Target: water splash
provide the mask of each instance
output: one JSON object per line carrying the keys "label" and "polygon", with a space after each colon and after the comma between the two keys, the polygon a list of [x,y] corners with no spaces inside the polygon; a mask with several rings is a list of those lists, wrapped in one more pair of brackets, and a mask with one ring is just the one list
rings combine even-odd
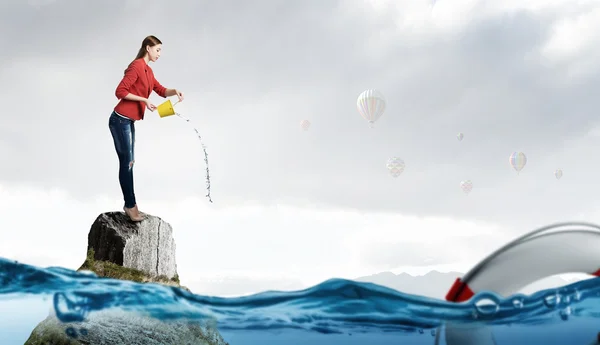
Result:
{"label": "water splash", "polygon": [[466,303],[452,303],[436,299],[408,294],[374,284],[338,279],[331,279],[307,289],[289,292],[268,291],[250,296],[231,298],[197,295],[180,288],[148,283],[144,284],[98,277],[88,272],[78,272],[58,267],[40,268],[0,258],[0,297],[31,295],[51,295],[56,316],[63,322],[82,321],[92,313],[112,308],[143,313],[161,320],[216,318],[219,331],[302,331],[317,334],[392,334],[436,337],[439,326],[447,322],[472,323],[485,323],[492,326],[523,325],[547,325],[583,317],[599,318],[600,279],[589,279],[557,289],[544,290],[531,295],[517,295],[505,298],[484,290]]}

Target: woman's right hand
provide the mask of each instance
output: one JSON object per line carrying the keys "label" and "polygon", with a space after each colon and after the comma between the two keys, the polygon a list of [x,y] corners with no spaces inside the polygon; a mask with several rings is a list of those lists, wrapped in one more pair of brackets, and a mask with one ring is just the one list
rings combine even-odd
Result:
{"label": "woman's right hand", "polygon": [[147,99],[144,100],[146,101],[144,101],[146,105],[147,109],[151,110],[149,111],[154,111],[156,108],[157,107],[153,104]]}

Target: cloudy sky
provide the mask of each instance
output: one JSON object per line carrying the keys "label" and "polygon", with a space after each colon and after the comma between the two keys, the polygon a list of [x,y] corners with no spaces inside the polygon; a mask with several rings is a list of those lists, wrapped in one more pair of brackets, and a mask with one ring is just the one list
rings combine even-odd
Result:
{"label": "cloudy sky", "polygon": [[[128,63],[134,58],[143,38],[151,33],[163,41],[162,57],[152,67],[161,84],[183,91],[187,99],[176,108],[199,128],[209,155],[212,204],[206,198],[203,150],[190,124],[176,117],[162,118],[147,110],[145,120],[136,123],[135,189],[140,209],[172,223],[177,247],[177,262],[182,283],[199,294],[243,294],[269,289],[295,289],[333,277],[351,278],[386,271],[421,274],[433,269],[464,272],[496,247],[520,234],[557,221],[582,220],[593,222],[598,218],[600,123],[598,119],[600,75],[600,3],[596,1],[539,0],[438,0],[433,8],[429,0],[183,1],[152,1],[4,0],[0,5],[1,48],[0,139],[0,256],[40,266],[79,267],[84,258],[89,227],[101,212],[121,210],[122,198],[118,182],[118,163],[107,121],[117,101],[114,92]],[[384,114],[371,129],[355,108],[358,95],[369,87],[382,91],[388,103]],[[386,160],[394,155],[406,161],[405,173],[394,179],[386,169]],[[514,150],[526,153],[528,163],[518,176],[507,159]],[[460,181],[472,179],[474,188],[468,197],[461,190]],[[306,133],[299,126],[304,118],[313,124]],[[565,172],[561,180],[553,176],[558,167]],[[154,93],[150,99],[157,105],[163,100]]]}

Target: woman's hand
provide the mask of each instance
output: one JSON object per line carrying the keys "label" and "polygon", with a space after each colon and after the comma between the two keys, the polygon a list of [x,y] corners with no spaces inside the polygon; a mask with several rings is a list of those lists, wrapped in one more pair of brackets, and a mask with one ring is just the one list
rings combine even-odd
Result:
{"label": "woman's hand", "polygon": [[148,100],[150,99],[145,99],[144,103],[146,104],[147,109],[151,110],[149,111],[154,111],[156,108],[157,107]]}
{"label": "woman's hand", "polygon": [[176,94],[178,97],[178,102],[180,102],[184,100],[184,96],[182,92],[178,90],[176,90]]}

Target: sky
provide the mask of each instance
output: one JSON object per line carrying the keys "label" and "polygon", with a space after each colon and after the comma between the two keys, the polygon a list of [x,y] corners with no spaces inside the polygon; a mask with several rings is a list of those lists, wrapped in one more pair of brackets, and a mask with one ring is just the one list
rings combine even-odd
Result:
{"label": "sky", "polygon": [[[433,7],[428,0],[362,1],[151,1],[5,0],[0,5],[1,46],[0,151],[4,163],[0,166],[0,256],[35,265],[78,268],[84,260],[89,228],[99,213],[121,210],[123,202],[118,181],[118,163],[107,121],[116,103],[115,89],[146,35],[156,35],[163,43],[161,58],[151,66],[159,83],[182,91],[186,99],[175,108],[193,123],[147,111],[144,120],[136,123],[135,188],[139,209],[169,222],[174,229],[178,270],[183,284],[200,294],[245,294],[271,289],[293,289],[313,285],[331,277],[352,278],[386,271],[423,274],[431,270],[465,272],[497,247],[521,234],[554,222],[576,220],[594,222],[598,217],[600,123],[597,118],[600,101],[595,91],[600,85],[600,3],[596,1],[538,0],[437,0]],[[386,98],[386,111],[372,129],[357,110],[356,99],[363,90],[379,89]],[[213,205],[207,201],[204,154],[193,127],[197,127],[207,148]],[[395,179],[386,169],[387,158],[396,156],[407,162],[404,173]],[[518,175],[507,160],[513,151],[525,152],[528,163]],[[467,196],[459,186],[464,179],[473,181],[473,191]],[[310,130],[302,131],[300,121],[310,120]],[[150,99],[157,105],[164,100],[154,93]],[[560,181],[553,176],[556,168],[564,171]]]}

